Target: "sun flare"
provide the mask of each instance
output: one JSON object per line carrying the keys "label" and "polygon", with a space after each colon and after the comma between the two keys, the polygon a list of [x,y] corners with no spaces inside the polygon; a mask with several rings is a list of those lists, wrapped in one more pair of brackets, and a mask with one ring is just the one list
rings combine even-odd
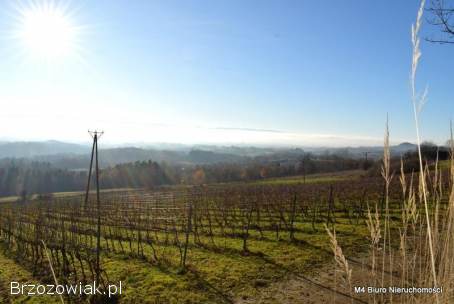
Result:
{"label": "sun flare", "polygon": [[77,29],[73,23],[69,15],[64,8],[60,7],[53,2],[43,2],[41,5],[35,4],[20,10],[19,28],[17,35],[26,52],[30,55],[50,60],[66,57],[75,51],[77,36]]}

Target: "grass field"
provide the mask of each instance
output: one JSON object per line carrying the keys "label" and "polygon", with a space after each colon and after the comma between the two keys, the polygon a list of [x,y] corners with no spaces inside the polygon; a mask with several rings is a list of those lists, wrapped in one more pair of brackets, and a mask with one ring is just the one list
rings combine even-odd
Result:
{"label": "grass field", "polygon": [[[110,279],[114,281],[121,280],[125,282],[125,294],[123,299],[125,302],[142,299],[145,293],[150,304],[157,299],[165,303],[228,303],[235,302],[238,298],[245,299],[258,297],[261,289],[273,283],[283,280],[292,273],[302,273],[309,274],[332,258],[328,238],[323,228],[320,224],[316,233],[298,233],[296,238],[305,241],[294,242],[284,239],[278,242],[269,240],[251,240],[248,245],[250,252],[243,254],[241,247],[241,240],[219,238],[214,241],[223,245],[217,250],[206,248],[191,248],[188,271],[184,274],[178,274],[178,268],[164,265],[152,266],[147,261],[132,260],[127,256],[124,261],[121,255],[111,255],[105,257],[105,266],[110,275]],[[340,238],[350,253],[357,252],[365,249],[364,238],[366,234],[365,229],[354,231],[351,225],[344,225],[338,224],[338,229]],[[178,258],[178,252],[169,252],[169,260],[173,260],[173,265],[177,264]],[[312,229],[307,227],[308,232]]]}
{"label": "grass field", "polygon": [[277,178],[269,178],[257,181],[251,182],[252,184],[263,185],[281,185],[300,184],[323,183],[332,183],[337,181],[354,179],[359,177],[359,175],[363,172],[359,171],[346,171],[348,172],[325,174],[316,174],[305,176],[297,176]]}

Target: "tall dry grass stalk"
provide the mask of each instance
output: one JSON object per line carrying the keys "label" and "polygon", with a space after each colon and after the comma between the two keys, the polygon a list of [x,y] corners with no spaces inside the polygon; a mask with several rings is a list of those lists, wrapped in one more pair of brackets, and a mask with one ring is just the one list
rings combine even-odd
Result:
{"label": "tall dry grass stalk", "polygon": [[[433,241],[432,236],[432,228],[430,222],[430,220],[426,185],[425,174],[425,169],[423,165],[421,149],[421,142],[419,126],[419,115],[427,99],[427,87],[421,95],[416,92],[416,74],[420,58],[421,58],[420,43],[419,33],[421,28],[423,12],[425,4],[425,0],[422,0],[417,14],[416,23],[412,25],[412,30],[411,34],[412,40],[412,63],[410,79],[411,89],[411,96],[413,108],[416,132],[417,145],[419,161],[422,196],[424,204],[429,249],[432,278],[434,286],[437,286],[437,276],[435,264],[435,258]],[[436,300],[438,304],[438,295],[436,295]]]}
{"label": "tall dry grass stalk", "polygon": [[407,185],[406,176],[405,176],[403,159],[401,157],[400,168],[400,174],[399,178],[402,190],[403,205],[401,213],[402,226],[399,230],[400,244],[399,248],[402,260],[401,265],[401,282],[402,286],[405,286],[407,279],[407,269],[408,271],[407,262],[407,239],[408,227],[413,215],[413,211],[416,210],[416,204],[412,204],[414,196],[413,195],[412,182],[413,178],[411,178],[409,191],[407,200]]}
{"label": "tall dry grass stalk", "polygon": [[335,261],[337,265],[342,273],[345,281],[348,284],[349,290],[350,295],[352,291],[352,271],[345,256],[344,255],[342,249],[338,243],[337,240],[335,228],[334,227],[333,232],[331,232],[326,224],[325,223],[325,228],[330,238],[331,248],[333,252]]}
{"label": "tall dry grass stalk", "polygon": [[[376,204],[374,213],[372,216],[369,205],[367,207],[367,215],[366,224],[370,234],[372,257],[371,265],[372,271],[373,284],[375,286],[377,282],[376,277],[376,252],[378,251],[378,247],[381,237],[380,218],[377,204]],[[375,304],[375,293],[373,299]]]}
{"label": "tall dry grass stalk", "polygon": [[[385,270],[387,262],[389,262],[389,272],[392,273],[393,271],[393,253],[391,249],[390,219],[389,206],[389,189],[391,182],[393,178],[393,173],[391,172],[390,159],[389,127],[389,120],[387,116],[385,131],[384,140],[384,152],[382,165],[381,170],[381,174],[384,180],[385,184],[385,192],[384,196],[385,204],[385,214],[383,234],[383,240],[382,263],[382,274],[381,283],[384,287]],[[391,277],[391,286],[392,284],[392,275]],[[388,261],[385,260],[388,256]],[[391,303],[392,301],[392,294],[391,296]]]}
{"label": "tall dry grass stalk", "polygon": [[[50,256],[49,256],[47,247],[44,241],[42,239],[41,241],[44,247],[45,254],[49,264],[49,266],[51,270],[53,277],[55,285],[55,286],[59,286],[58,281],[54,270]],[[63,304],[64,304],[64,302],[63,298],[61,294],[59,294],[60,299],[62,303]]]}

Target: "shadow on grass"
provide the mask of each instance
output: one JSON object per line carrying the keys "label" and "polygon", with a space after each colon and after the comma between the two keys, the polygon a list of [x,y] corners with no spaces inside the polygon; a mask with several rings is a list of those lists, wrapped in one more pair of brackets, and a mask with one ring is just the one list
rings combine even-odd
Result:
{"label": "shadow on grass", "polygon": [[201,277],[197,270],[189,265],[187,266],[185,270],[177,269],[173,266],[162,263],[153,264],[159,271],[176,279],[180,279],[185,275],[188,281],[192,282],[191,287],[201,290],[206,290],[211,292],[215,299],[215,303],[234,304],[233,300],[221,290]]}
{"label": "shadow on grass", "polygon": [[[290,274],[312,285],[324,290],[335,293],[342,296],[354,301],[357,303],[368,303],[348,294],[334,289],[330,287],[317,282],[310,278],[301,274],[295,270],[278,263],[268,256],[262,252],[257,252],[249,251],[245,252],[241,250],[237,249],[229,248],[213,248],[210,246],[203,246],[204,249],[208,251],[213,251],[217,253],[225,255],[233,258],[248,257],[257,258],[272,266],[278,271],[284,274]],[[303,245],[309,246],[315,249],[323,251],[332,254],[327,250],[317,246],[312,245],[304,241],[300,241],[296,240],[295,242],[300,243],[298,244]],[[207,284],[216,290],[216,288],[205,281],[206,285]],[[204,281],[199,275],[198,277],[200,280]],[[226,302],[229,303],[234,303],[232,302]]]}
{"label": "shadow on grass", "polygon": [[216,302],[218,303],[222,303],[233,304],[234,302],[232,299],[221,290],[217,288],[212,284],[207,281],[201,277],[197,270],[191,267],[187,267],[187,271],[190,273],[191,277],[197,280],[198,284],[200,284],[207,290],[211,290],[218,298],[222,300],[222,302]]}

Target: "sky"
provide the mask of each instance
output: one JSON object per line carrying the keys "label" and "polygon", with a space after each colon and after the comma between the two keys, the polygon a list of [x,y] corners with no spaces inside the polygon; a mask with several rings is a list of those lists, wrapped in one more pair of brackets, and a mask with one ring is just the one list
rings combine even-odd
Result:
{"label": "sky", "polygon": [[[259,0],[115,1],[106,0],[92,1],[16,1],[0,0],[0,140],[41,140],[52,139],[73,142],[84,142],[90,140],[87,129],[105,130],[103,141],[110,144],[163,142],[192,144],[197,143],[307,146],[382,145],[386,118],[389,114],[391,142],[415,141],[416,136],[410,97],[409,75],[411,59],[410,33],[419,5],[419,1],[353,1]],[[454,46],[421,42],[422,56],[416,82],[420,91],[428,86],[428,100],[421,114],[422,138],[443,144],[449,136],[449,123],[454,113],[452,77]],[[437,35],[436,28],[424,22],[421,37]],[[40,19],[41,11],[52,12]],[[46,23],[57,15],[56,23]]]}

